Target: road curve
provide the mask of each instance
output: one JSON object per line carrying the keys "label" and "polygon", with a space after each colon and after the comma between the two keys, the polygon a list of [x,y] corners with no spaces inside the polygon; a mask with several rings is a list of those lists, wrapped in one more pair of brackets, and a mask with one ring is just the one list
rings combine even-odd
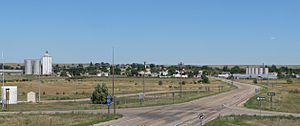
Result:
{"label": "road curve", "polygon": [[[214,119],[221,114],[227,115],[231,113],[232,108],[245,101],[251,97],[255,94],[255,88],[260,88],[254,85],[251,85],[234,82],[234,85],[238,87],[237,89],[227,92],[203,98],[196,100],[190,102],[172,105],[161,106],[155,107],[150,107],[130,109],[123,109],[117,110],[117,112],[124,115],[124,118],[117,120],[109,122],[99,124],[96,126],[109,126],[107,125],[116,126],[175,126],[173,125],[181,126],[185,126],[198,125],[200,121],[198,118],[199,113],[203,113],[205,116],[203,123]],[[226,79],[222,81],[227,81]],[[232,107],[231,109],[228,107]]]}

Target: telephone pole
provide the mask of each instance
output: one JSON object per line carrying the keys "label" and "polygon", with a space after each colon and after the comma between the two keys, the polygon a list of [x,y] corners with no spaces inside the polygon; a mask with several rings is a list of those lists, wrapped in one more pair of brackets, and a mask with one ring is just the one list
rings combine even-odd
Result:
{"label": "telephone pole", "polygon": [[182,89],[182,78],[181,80],[182,76],[182,72],[181,71],[183,63],[181,61],[178,65],[179,69],[179,73],[180,77],[179,75],[180,83],[180,97],[182,97],[182,92],[183,94]]}
{"label": "telephone pole", "polygon": [[2,50],[2,83],[4,87],[4,55]]}
{"label": "telephone pole", "polygon": [[115,99],[115,72],[114,68],[115,70],[114,66],[115,68],[114,59],[114,48],[113,46],[112,57],[112,75],[113,73],[112,78],[112,86],[113,90],[112,88],[113,102],[113,110],[114,108],[113,112],[114,110],[114,114],[116,114]]}
{"label": "telephone pole", "polygon": [[143,94],[145,94],[145,78],[146,66],[146,62],[144,62],[144,66],[143,79]]}

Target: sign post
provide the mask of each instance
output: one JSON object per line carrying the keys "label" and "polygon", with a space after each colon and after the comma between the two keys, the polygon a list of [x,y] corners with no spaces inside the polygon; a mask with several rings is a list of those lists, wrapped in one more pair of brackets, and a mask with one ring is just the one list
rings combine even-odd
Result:
{"label": "sign post", "polygon": [[175,102],[175,92],[172,92],[173,101],[173,105]]}
{"label": "sign post", "polygon": [[260,115],[261,117],[262,105],[262,101],[265,100],[265,97],[258,96],[257,99],[258,102],[259,100],[260,110]]}
{"label": "sign post", "polygon": [[144,102],[145,94],[143,93],[139,93],[140,106],[141,105],[142,105],[143,100]]}
{"label": "sign post", "polygon": [[111,102],[111,96],[108,95],[106,98],[106,102],[108,107],[108,114],[110,114],[110,110]]}
{"label": "sign post", "polygon": [[200,120],[200,126],[202,126],[203,121],[204,117],[205,117],[203,113],[200,113],[198,116],[198,117]]}
{"label": "sign post", "polygon": [[273,102],[272,97],[275,96],[275,92],[268,92],[267,95],[270,96],[270,109],[272,109],[272,100]]}

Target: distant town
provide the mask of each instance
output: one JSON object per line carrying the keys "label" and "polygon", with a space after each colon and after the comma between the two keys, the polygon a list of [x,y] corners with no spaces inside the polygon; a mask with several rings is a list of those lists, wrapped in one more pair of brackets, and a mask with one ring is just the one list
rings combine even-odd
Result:
{"label": "distant town", "polygon": [[[233,77],[237,79],[245,79],[258,78],[267,79],[290,78],[300,78],[300,66],[294,65],[286,65],[288,66],[280,65],[223,65],[187,65],[180,63],[177,65],[159,65],[151,63],[149,64],[145,62],[144,63],[118,64],[114,65],[115,72],[114,74],[118,77],[139,77],[144,76],[149,77],[172,78],[188,78],[199,77],[199,78],[203,75],[215,76],[225,78]],[[88,76],[109,77],[112,73],[112,64],[103,62],[97,63],[90,62],[89,64],[54,64],[51,56],[47,50],[44,55],[40,58],[25,59],[23,64],[11,63],[5,64],[3,71],[1,68],[0,72],[1,76],[3,73],[10,75],[37,75],[50,76],[65,77],[84,76]],[[2,69],[2,63],[1,66]]]}

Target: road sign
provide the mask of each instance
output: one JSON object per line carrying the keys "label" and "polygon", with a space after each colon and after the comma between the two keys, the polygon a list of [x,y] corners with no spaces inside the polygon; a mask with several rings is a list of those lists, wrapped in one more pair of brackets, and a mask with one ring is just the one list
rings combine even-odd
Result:
{"label": "road sign", "polygon": [[265,100],[265,97],[260,97],[259,95],[256,99],[258,100],[256,101],[261,101]]}
{"label": "road sign", "polygon": [[144,93],[139,93],[139,99],[142,100],[144,99],[145,95]]}
{"label": "road sign", "polygon": [[198,115],[199,119],[203,120],[205,116],[203,115],[205,114],[201,113]]}
{"label": "road sign", "polygon": [[275,92],[267,92],[267,95],[270,96],[275,96]]}
{"label": "road sign", "polygon": [[111,104],[111,97],[109,96],[107,96],[106,99],[107,106],[110,106]]}
{"label": "road sign", "polygon": [[256,93],[259,93],[260,90],[257,88],[255,90]]}

